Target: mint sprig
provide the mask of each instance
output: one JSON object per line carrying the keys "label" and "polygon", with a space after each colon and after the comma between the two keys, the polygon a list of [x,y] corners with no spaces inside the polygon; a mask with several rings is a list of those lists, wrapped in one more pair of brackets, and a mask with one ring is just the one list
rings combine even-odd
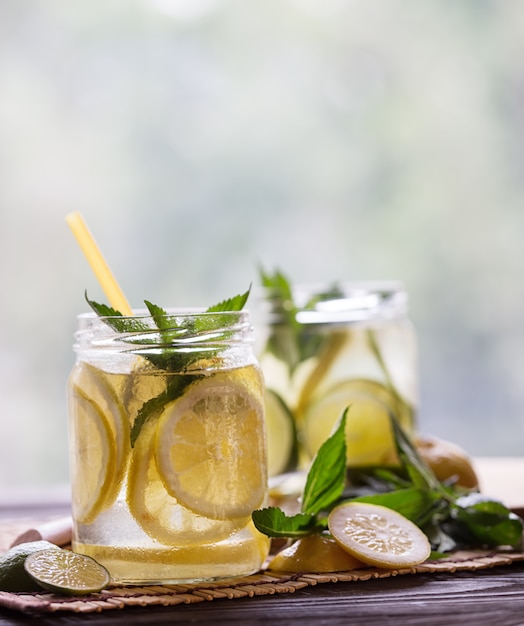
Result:
{"label": "mint sprig", "polygon": [[[301,513],[288,517],[279,508],[271,507],[253,512],[252,516],[255,526],[268,536],[295,539],[327,530],[327,516],[333,507],[343,502],[352,501],[366,502],[383,505],[399,512],[419,526],[427,535],[432,545],[434,556],[460,548],[475,548],[504,546],[521,547],[524,522],[501,503],[474,491],[465,490],[452,484],[440,482],[429,467],[421,458],[412,442],[392,414],[390,418],[400,463],[399,468],[362,468],[356,473],[346,471],[346,445],[342,440],[347,412],[346,408],[337,429],[319,450],[308,473],[303,495]],[[346,475],[359,476],[358,487],[346,481]]]}
{"label": "mint sprig", "polygon": [[309,470],[301,501],[301,512],[295,515],[286,515],[279,507],[269,507],[257,510],[252,513],[253,522],[259,531],[271,537],[281,537],[296,538],[320,532],[327,526],[320,515],[326,511],[339,500],[344,489],[346,470],[346,452],[345,429],[348,408],[343,413],[335,431],[320,447]]}
{"label": "mint sprig", "polygon": [[[123,341],[135,346],[133,352],[145,358],[156,368],[168,373],[183,373],[185,376],[168,376],[166,389],[157,396],[146,401],[138,411],[130,432],[130,442],[133,447],[145,423],[150,419],[160,414],[164,406],[184,392],[187,387],[203,375],[187,373],[191,365],[202,358],[204,354],[198,347],[199,341],[209,335],[209,340],[212,344],[211,334],[217,333],[217,341],[227,340],[235,331],[232,327],[237,318],[233,315],[229,317],[223,313],[241,311],[247,302],[251,289],[251,285],[246,292],[224,300],[206,309],[203,314],[182,317],[168,313],[165,309],[146,300],[144,302],[153,321],[153,326],[148,325],[141,316],[125,316],[119,311],[109,306],[89,299],[86,292],[85,297],[92,310],[111,328],[118,333],[124,335]],[[222,348],[218,345],[205,351],[205,357],[209,359],[218,356]],[[189,349],[182,352],[172,347],[178,342],[185,342]],[[156,346],[152,351],[150,345]]]}
{"label": "mint sprig", "polygon": [[342,296],[342,292],[338,286],[334,285],[326,291],[322,291],[311,296],[310,300],[301,307],[296,304],[290,280],[282,271],[276,270],[272,275],[260,268],[260,277],[262,286],[266,289],[266,296],[272,307],[271,314],[275,316],[275,321],[271,325],[270,334],[267,341],[267,350],[288,367],[291,375],[299,364],[318,354],[326,338],[317,333],[311,333],[307,326],[298,322],[297,315],[302,310],[314,310],[319,301]]}

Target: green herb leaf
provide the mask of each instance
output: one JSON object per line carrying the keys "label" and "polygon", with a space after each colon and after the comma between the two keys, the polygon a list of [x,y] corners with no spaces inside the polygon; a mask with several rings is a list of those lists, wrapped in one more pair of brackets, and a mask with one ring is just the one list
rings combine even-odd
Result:
{"label": "green herb leaf", "polygon": [[319,530],[318,524],[314,515],[301,513],[291,516],[286,515],[279,507],[269,507],[252,512],[252,517],[255,527],[261,532],[270,537],[279,538],[283,537],[292,538],[296,538],[309,535]]}
{"label": "green herb leaf", "polygon": [[383,493],[366,496],[356,497],[351,501],[367,502],[382,505],[397,511],[416,524],[424,523],[427,514],[435,509],[435,505],[440,502],[440,495],[430,491],[412,487],[411,488],[395,490],[388,493]]}
{"label": "green herb leaf", "polygon": [[329,508],[339,499],[344,489],[346,476],[346,444],[345,429],[348,407],[343,412],[336,429],[333,433],[322,445],[318,451],[309,470],[302,498],[302,513],[316,514]]}
{"label": "green herb leaf", "polygon": [[451,518],[460,523],[462,533],[467,532],[474,538],[474,542],[492,547],[503,546],[510,546],[515,547],[521,544],[523,529],[523,522],[518,516],[512,513],[501,503],[485,497],[480,494],[470,494],[456,499],[451,511]]}
{"label": "green herb leaf", "polygon": [[249,288],[245,293],[236,296],[232,298],[229,298],[210,307],[205,312],[226,312],[241,311],[244,307],[247,301],[250,294],[251,288],[251,284]]}
{"label": "green herb leaf", "polygon": [[432,471],[428,466],[421,458],[410,439],[405,433],[403,429],[394,415],[390,414],[390,421],[392,426],[397,452],[405,470],[409,476],[413,485],[417,488],[431,490],[444,495],[442,486]]}
{"label": "green herb leaf", "polygon": [[[95,313],[110,327],[118,333],[140,333],[140,335],[125,338],[129,343],[144,347],[135,349],[135,353],[145,357],[155,368],[169,372],[184,372],[193,363],[203,357],[199,350],[189,350],[182,353],[169,349],[176,341],[197,337],[208,331],[221,330],[221,338],[227,338],[229,331],[227,326],[229,321],[233,325],[235,317],[230,320],[222,316],[204,315],[186,319],[183,324],[176,315],[169,315],[166,310],[146,300],[144,302],[156,326],[146,324],[140,317],[126,316],[112,307],[92,301],[85,293],[86,300]],[[200,376],[187,374],[181,377],[168,377],[166,389],[157,396],[146,401],[138,411],[130,433],[131,446],[133,447],[145,423],[152,418],[160,414],[165,405],[183,393],[186,387]],[[240,311],[244,307],[250,292],[251,286],[247,292],[224,301],[208,308],[206,312],[217,312]],[[163,345],[160,351],[148,349],[151,343]],[[207,350],[204,356],[208,359],[214,355],[213,351]],[[215,352],[219,353],[221,348],[217,347]]]}

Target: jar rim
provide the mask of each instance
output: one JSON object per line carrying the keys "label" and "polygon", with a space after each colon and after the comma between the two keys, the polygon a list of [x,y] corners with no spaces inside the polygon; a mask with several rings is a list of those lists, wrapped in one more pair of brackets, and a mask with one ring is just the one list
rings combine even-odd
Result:
{"label": "jar rim", "polygon": [[[249,310],[227,312],[223,311],[216,312],[194,309],[168,309],[164,315],[156,316],[145,310],[134,311],[135,315],[121,317],[125,324],[121,329],[117,324],[120,320],[120,316],[100,316],[93,312],[82,313],[77,316],[74,350],[81,350],[89,346],[101,349],[117,349],[121,347],[147,349],[170,349],[196,347],[207,345],[224,346],[243,343],[252,343],[253,328],[251,324]],[[208,319],[210,322],[199,325],[193,322],[199,319]],[[166,320],[166,324],[158,323],[158,317]]]}
{"label": "jar rim", "polygon": [[296,322],[302,324],[349,323],[365,322],[372,320],[387,320],[406,317],[408,305],[408,295],[403,283],[399,281],[350,281],[329,283],[299,283],[291,287],[293,302],[287,302],[281,298],[271,295],[272,288],[262,288],[260,295],[269,307],[267,312],[270,323],[277,324],[289,317],[289,312],[294,310]]}

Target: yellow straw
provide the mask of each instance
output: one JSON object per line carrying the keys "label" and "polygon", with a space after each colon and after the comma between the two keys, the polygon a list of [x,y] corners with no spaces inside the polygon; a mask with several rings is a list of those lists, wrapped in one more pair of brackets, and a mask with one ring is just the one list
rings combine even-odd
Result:
{"label": "yellow straw", "polygon": [[132,316],[132,310],[104,258],[82,217],[79,212],[72,212],[66,216],[66,221],[71,229],[81,248],[112,307],[125,315]]}

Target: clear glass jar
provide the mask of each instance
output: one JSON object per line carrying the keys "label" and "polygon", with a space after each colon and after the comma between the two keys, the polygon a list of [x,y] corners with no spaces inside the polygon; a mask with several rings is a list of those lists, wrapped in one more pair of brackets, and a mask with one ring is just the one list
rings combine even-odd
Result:
{"label": "clear glass jar", "polygon": [[68,380],[70,452],[74,528],[72,550],[91,556],[108,568],[114,582],[140,584],[207,580],[253,573],[259,569],[268,553],[269,539],[254,528],[250,512],[267,504],[267,475],[262,376],[252,348],[253,332],[248,312],[212,313],[172,311],[168,315],[100,318],[93,314],[79,315],[75,347],[77,361]]}
{"label": "clear glass jar", "polygon": [[266,289],[262,303],[264,322],[258,353],[266,385],[266,419],[268,431],[268,463],[270,476],[306,468],[322,443],[329,435],[345,408],[350,406],[347,419],[347,462],[350,467],[387,464],[395,461],[395,450],[390,425],[390,413],[394,414],[409,435],[415,431],[418,396],[416,336],[413,325],[408,318],[408,299],[406,291],[400,283],[372,283],[348,283],[332,286],[295,286],[289,299],[283,299]]}

